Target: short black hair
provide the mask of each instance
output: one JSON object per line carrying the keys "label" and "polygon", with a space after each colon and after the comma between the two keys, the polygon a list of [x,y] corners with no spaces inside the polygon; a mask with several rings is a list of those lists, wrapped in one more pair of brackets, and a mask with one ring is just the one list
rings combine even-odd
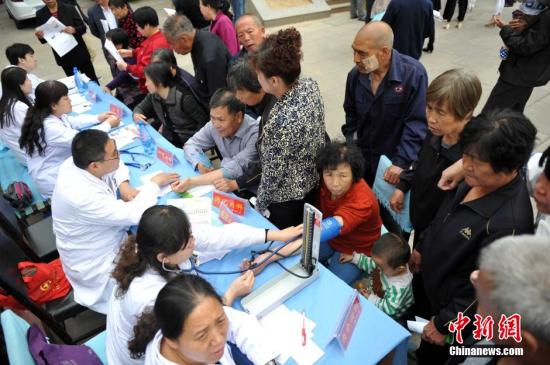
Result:
{"label": "short black hair", "polygon": [[109,0],[109,5],[110,7],[121,8],[119,9],[126,7],[124,6],[128,7],[129,6],[127,0]]}
{"label": "short black hair", "polygon": [[244,56],[237,59],[230,67],[228,71],[227,78],[227,83],[230,88],[235,91],[238,90],[246,90],[255,93],[259,93],[262,89],[260,84],[258,80],[257,74],[248,61],[248,57]]}
{"label": "short black hair", "polygon": [[372,256],[377,256],[383,258],[392,269],[395,269],[408,263],[411,254],[409,245],[399,236],[393,233],[386,233],[376,240],[371,251]]}
{"label": "short black hair", "polygon": [[545,174],[546,178],[550,180],[550,165],[549,161],[550,155],[550,147],[548,147],[542,154],[541,158],[539,160],[539,167],[543,167],[543,173]]}
{"label": "short black hair", "polygon": [[495,173],[515,171],[527,163],[534,146],[537,130],[527,117],[520,112],[509,109],[494,110],[486,114],[482,114],[472,119],[460,134],[460,142],[463,148],[464,154],[468,155],[490,164]]}
{"label": "short black hair", "polygon": [[102,160],[105,156],[105,147],[110,139],[109,135],[106,132],[94,129],[89,129],[77,133],[73,139],[71,147],[73,160],[74,164],[81,169],[86,169],[90,163]]}
{"label": "short black hair", "polygon": [[174,76],[172,73],[171,65],[167,63],[163,62],[152,62],[145,68],[144,72],[147,77],[157,86],[171,87],[175,85],[176,81]]}
{"label": "short black hair", "polygon": [[8,60],[12,65],[18,65],[19,61],[19,58],[24,58],[28,54],[34,54],[33,48],[27,44],[19,43],[15,43],[5,49],[5,53]]}
{"label": "short black hair", "polygon": [[177,67],[177,61],[173,51],[171,49],[167,48],[158,48],[153,51],[151,59],[151,62],[163,62],[167,63],[173,67]]}
{"label": "short black hair", "polygon": [[126,30],[122,28],[116,28],[109,30],[106,34],[106,38],[111,40],[111,41],[115,46],[118,45],[122,45],[122,48],[126,49],[129,45],[130,38]]}
{"label": "short black hair", "polygon": [[364,166],[364,159],[360,150],[356,145],[347,143],[339,140],[336,140],[326,144],[318,153],[316,160],[317,170],[321,176],[325,170],[335,170],[339,164],[346,163],[350,165],[352,173],[353,179],[356,182],[362,178]]}
{"label": "short black hair", "polygon": [[153,27],[157,27],[159,25],[159,21],[157,12],[152,7],[148,6],[144,6],[139,8],[135,10],[133,14],[133,18],[135,22],[140,28],[144,28],[147,24]]}
{"label": "short black hair", "polygon": [[222,88],[217,89],[210,99],[210,105],[209,103],[210,110],[214,108],[221,107],[226,107],[229,113],[234,115],[240,112],[244,114],[245,106],[236,96],[229,88],[222,87]]}

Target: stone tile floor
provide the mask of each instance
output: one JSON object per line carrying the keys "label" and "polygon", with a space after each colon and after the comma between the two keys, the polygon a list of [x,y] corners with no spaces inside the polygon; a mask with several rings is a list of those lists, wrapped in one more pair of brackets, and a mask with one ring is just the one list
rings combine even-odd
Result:
{"label": "stone tile floor", "polygon": [[[344,120],[343,104],[346,74],[353,67],[351,43],[362,23],[356,20],[350,20],[348,13],[337,13],[328,18],[293,24],[303,35],[303,74],[313,77],[320,84],[325,104],[327,130],[331,137],[341,136],[340,128]],[[484,25],[489,19],[494,5],[492,1],[478,2],[473,12],[468,12],[462,30],[452,27],[448,30],[444,30],[441,23],[436,22],[436,40],[434,53],[422,55],[421,61],[425,66],[431,79],[447,69],[458,67],[468,68],[476,72],[482,81],[483,95],[477,110],[481,109],[498,77],[497,69],[500,61],[498,51],[502,43],[499,37],[497,28],[485,28]],[[32,22],[25,29],[17,30],[5,11],[4,7],[0,5],[0,28],[2,32],[0,39],[0,50],[14,42],[28,42],[35,50],[40,63],[36,73],[44,79],[64,77],[62,70],[55,63],[49,47],[39,43],[33,35],[34,29]],[[550,124],[547,120],[550,113],[550,85],[535,89],[526,109],[526,114],[535,124],[539,130],[537,150],[547,147],[550,143]],[[134,0],[131,5],[135,8],[147,4],[158,10],[161,22],[167,17],[162,8],[171,6],[170,0]],[[108,66],[100,53],[94,61],[97,73],[102,76],[102,83],[108,82],[109,78]],[[180,65],[192,72],[192,64],[189,56],[177,56]],[[81,5],[85,10],[94,3],[90,0],[79,0]],[[511,8],[505,8],[504,15],[506,19],[511,18]],[[268,31],[274,31],[279,28],[269,28]],[[98,39],[96,45],[100,47]]]}

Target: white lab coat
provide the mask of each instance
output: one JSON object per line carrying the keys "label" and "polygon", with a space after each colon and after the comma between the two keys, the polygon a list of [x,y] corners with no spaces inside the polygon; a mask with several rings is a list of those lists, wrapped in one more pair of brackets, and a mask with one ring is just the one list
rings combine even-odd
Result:
{"label": "white lab coat", "polygon": [[[36,99],[35,98],[35,90],[38,85],[39,84],[44,81],[44,80],[40,78],[36,75],[28,72],[27,76],[31,82],[32,86],[32,90],[28,97],[32,100]],[[0,82],[0,98],[1,98],[3,94],[1,84]],[[19,67],[15,65],[9,65],[5,67],[6,69],[10,67]]]}
{"label": "white lab coat", "polygon": [[[229,325],[227,341],[234,343],[255,365],[263,365],[275,358],[279,355],[278,351],[274,348],[268,334],[255,317],[229,307],[223,307],[229,321]],[[178,365],[166,359],[160,352],[160,347],[162,338],[162,334],[159,330],[152,341],[148,344],[145,355],[145,365]],[[219,360],[219,364],[224,365],[235,365],[229,346],[226,343],[224,354]]]}
{"label": "white lab coat", "polygon": [[128,168],[122,164],[118,170],[100,179],[86,171],[75,166],[71,158],[63,163],[59,171],[59,180],[52,197],[52,218],[57,247],[65,273],[74,290],[75,301],[100,313],[106,313],[114,282],[110,276],[113,262],[121,244],[127,237],[127,231],[130,226],[136,225],[146,209],[156,204],[160,189],[155,183],[149,182],[140,187],[140,193],[131,202],[125,202],[116,198],[116,187],[128,179]]}
{"label": "white lab coat", "polygon": [[[138,318],[147,307],[153,306],[159,292],[167,281],[153,269],[149,268],[141,277],[134,278],[127,291],[120,299],[115,296],[115,289],[111,298],[107,315],[107,328],[106,351],[108,364],[119,364],[136,365],[144,363],[144,359],[135,360],[131,358],[127,346],[128,342],[133,336],[133,330]],[[209,253],[224,251],[236,248],[244,247],[263,242],[265,238],[265,230],[237,223],[221,226],[223,227],[193,226],[192,228],[195,239],[195,250],[200,252]],[[205,256],[199,255],[199,261],[206,262]]]}
{"label": "white lab coat", "polygon": [[[98,123],[97,116],[89,115],[80,115],[75,117],[63,115],[59,118],[51,114],[43,121],[44,135],[46,146],[43,157],[35,150],[32,156],[26,155],[26,159],[29,173],[37,188],[41,194],[45,199],[50,198],[54,189],[60,165],[71,156],[71,146],[74,136],[78,133],[80,128],[83,128],[92,124]],[[105,131],[110,131],[110,123],[104,122],[93,128]]]}
{"label": "white lab coat", "polygon": [[19,139],[21,135],[21,129],[28,109],[28,105],[18,100],[12,107],[12,112],[13,120],[10,120],[10,125],[0,129],[0,139],[11,151],[14,156],[22,165],[26,166],[25,152],[19,146]]}

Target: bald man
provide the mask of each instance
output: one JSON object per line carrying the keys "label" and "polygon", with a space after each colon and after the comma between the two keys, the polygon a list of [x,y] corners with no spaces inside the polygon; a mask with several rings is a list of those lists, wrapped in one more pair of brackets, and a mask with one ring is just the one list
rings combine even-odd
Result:
{"label": "bald man", "polygon": [[248,52],[257,50],[258,48],[263,42],[266,36],[265,29],[260,19],[255,14],[243,14],[238,20],[235,25],[238,39],[242,48],[238,54],[233,58],[235,59],[239,58],[247,54]]}
{"label": "bald man", "polygon": [[428,77],[425,68],[416,60],[393,49],[393,33],[391,27],[383,22],[370,22],[361,28],[353,41],[354,61],[356,66],[348,73],[344,106],[346,121],[342,128],[342,132],[348,141],[354,141],[361,148],[365,161],[364,178],[371,187],[373,183],[380,156],[385,155],[392,160],[392,165],[385,171],[384,179],[391,184],[397,184],[402,169],[407,169],[416,159],[427,131],[425,110],[426,106],[425,97]]}

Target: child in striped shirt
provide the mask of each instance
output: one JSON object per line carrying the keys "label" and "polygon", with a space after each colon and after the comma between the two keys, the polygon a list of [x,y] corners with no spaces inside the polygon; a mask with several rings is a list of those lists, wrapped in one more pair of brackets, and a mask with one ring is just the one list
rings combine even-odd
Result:
{"label": "child in striped shirt", "polygon": [[380,279],[384,293],[382,298],[366,288],[360,292],[372,303],[387,314],[395,319],[401,317],[407,309],[411,307],[414,302],[412,290],[412,274],[408,267],[408,263],[410,256],[410,246],[398,236],[392,233],[388,233],[381,236],[374,244],[372,251],[372,257],[354,252],[353,255],[349,254],[341,254],[340,261],[342,263],[350,261],[366,272],[371,275],[377,267],[380,272]]}

